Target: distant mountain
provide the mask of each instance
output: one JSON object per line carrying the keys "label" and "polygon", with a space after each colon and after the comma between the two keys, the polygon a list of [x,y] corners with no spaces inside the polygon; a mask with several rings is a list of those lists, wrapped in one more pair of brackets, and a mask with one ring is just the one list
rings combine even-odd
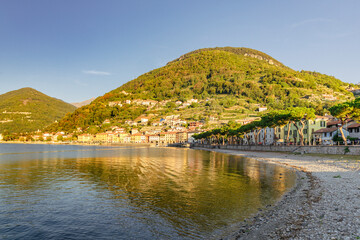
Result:
{"label": "distant mountain", "polygon": [[14,132],[26,132],[35,131],[43,128],[64,117],[68,113],[72,112],[77,108],[70,104],[58,99],[50,97],[32,88],[24,88],[17,90],[8,92],[4,94],[0,95],[0,133],[5,131]]}
{"label": "distant mountain", "polygon": [[79,108],[86,105],[90,104],[92,101],[96,99],[94,96],[93,98],[80,102],[74,103],[70,103],[77,108]]}
{"label": "distant mountain", "polygon": [[[59,124],[53,125],[51,129],[71,131],[79,127],[86,128],[90,126],[98,127],[108,118],[112,124],[121,125],[127,120],[134,120],[140,116],[152,116],[151,121],[156,121],[167,115],[176,114],[188,120],[205,119],[218,119],[218,122],[238,119],[255,114],[260,105],[269,109],[282,109],[292,106],[312,107],[320,114],[327,108],[337,102],[353,98],[353,94],[345,90],[350,85],[330,76],[316,72],[300,71],[295,71],[268,55],[259,51],[247,48],[224,47],[200,49],[186,54],[160,68],[151,71],[94,100],[91,104],[78,109],[72,114],[66,116]],[[138,100],[152,100],[154,104],[150,106]],[[188,100],[196,98],[197,102]]]}

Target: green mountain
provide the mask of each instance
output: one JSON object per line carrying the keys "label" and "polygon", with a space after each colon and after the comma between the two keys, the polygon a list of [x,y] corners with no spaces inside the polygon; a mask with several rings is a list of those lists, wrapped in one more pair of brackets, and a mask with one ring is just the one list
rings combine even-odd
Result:
{"label": "green mountain", "polygon": [[[141,115],[151,116],[154,121],[170,114],[177,114],[189,120],[206,119],[216,119],[226,121],[245,117],[255,113],[259,106],[265,106],[269,109],[283,109],[291,106],[314,107],[319,114],[336,102],[353,98],[353,94],[344,89],[349,85],[336,78],[315,72],[301,71],[295,71],[268,55],[254,49],[225,47],[201,49],[188,53],[162,67],[149,72],[94,100],[91,104],[78,109],[73,113],[66,116],[59,124],[52,126],[52,129],[59,129],[70,131],[78,127],[85,128],[89,126],[101,125],[105,119],[110,119],[112,124],[121,125],[126,120],[132,120]],[[147,100],[154,100],[155,106],[150,107],[141,103],[138,99]],[[197,103],[182,105],[178,101],[185,102],[190,99],[198,99]],[[125,104],[126,100],[131,100],[131,104]]]}
{"label": "green mountain", "polygon": [[0,95],[0,133],[5,131],[12,132],[28,132],[35,131],[51,124],[56,120],[59,120],[64,117],[66,113],[73,112],[76,108],[76,107],[61,100],[50,97],[32,88],[23,88],[18,90],[13,91]]}

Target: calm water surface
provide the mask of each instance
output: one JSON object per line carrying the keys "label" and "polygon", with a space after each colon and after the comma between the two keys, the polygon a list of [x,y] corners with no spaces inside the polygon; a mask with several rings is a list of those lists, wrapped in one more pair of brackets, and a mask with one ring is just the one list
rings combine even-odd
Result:
{"label": "calm water surface", "polygon": [[254,160],[218,153],[185,149],[134,147],[109,147],[0,144],[0,239],[186,239],[206,239],[219,236],[245,218],[267,205],[275,202],[286,191],[293,186],[296,177],[293,171],[277,166],[261,163]]}

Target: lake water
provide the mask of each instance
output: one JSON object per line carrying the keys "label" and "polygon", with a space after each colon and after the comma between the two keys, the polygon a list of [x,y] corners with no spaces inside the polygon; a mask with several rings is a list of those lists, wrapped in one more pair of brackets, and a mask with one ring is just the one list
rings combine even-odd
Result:
{"label": "lake water", "polygon": [[218,153],[197,150],[168,148],[79,146],[61,145],[40,145],[0,144],[0,239],[207,239],[219,236],[244,219],[267,205],[272,204],[294,185],[296,178],[294,171],[279,166],[262,163],[254,160]]}

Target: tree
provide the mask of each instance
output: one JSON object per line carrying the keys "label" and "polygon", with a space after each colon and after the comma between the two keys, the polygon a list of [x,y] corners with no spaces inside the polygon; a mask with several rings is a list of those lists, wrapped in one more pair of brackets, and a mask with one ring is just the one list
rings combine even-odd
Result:
{"label": "tree", "polygon": [[297,108],[293,108],[289,109],[290,117],[290,118],[293,122],[296,129],[300,137],[300,145],[303,146],[304,144],[304,135],[303,131],[305,127],[306,121],[315,118],[315,109],[309,108],[299,107],[295,107]]}
{"label": "tree", "polygon": [[[281,111],[272,111],[267,113],[261,117],[261,122],[262,120],[264,127],[265,125],[264,138],[264,142],[265,144],[266,132],[266,127],[273,128],[278,127],[282,127],[288,123],[290,122],[291,116],[289,112],[290,111],[283,110],[279,110]],[[275,136],[275,131],[274,133],[274,138]]]}
{"label": "tree", "polygon": [[335,117],[340,120],[340,124],[339,129],[340,133],[345,145],[347,145],[347,140],[345,136],[343,131],[343,127],[348,119],[359,120],[360,120],[360,98],[355,99],[355,100],[338,104],[329,108],[330,113]]}

